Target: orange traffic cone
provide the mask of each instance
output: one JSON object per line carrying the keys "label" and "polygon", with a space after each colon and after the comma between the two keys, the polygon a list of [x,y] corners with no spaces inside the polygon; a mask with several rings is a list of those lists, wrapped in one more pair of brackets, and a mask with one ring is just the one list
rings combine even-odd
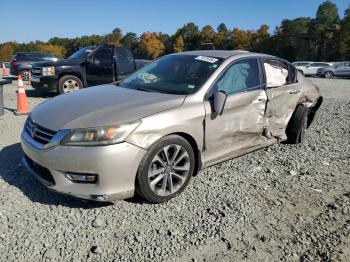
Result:
{"label": "orange traffic cone", "polygon": [[2,74],[3,78],[4,76],[8,76],[8,73],[4,63],[3,62],[2,69]]}
{"label": "orange traffic cone", "polygon": [[18,82],[17,87],[18,85],[17,98],[17,109],[15,112],[16,115],[25,115],[29,114],[29,107],[25,90],[22,79],[22,77],[19,73],[18,78]]}

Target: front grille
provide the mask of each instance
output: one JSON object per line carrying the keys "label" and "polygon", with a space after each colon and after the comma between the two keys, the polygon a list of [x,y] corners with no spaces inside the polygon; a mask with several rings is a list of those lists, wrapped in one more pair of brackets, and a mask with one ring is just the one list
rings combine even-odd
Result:
{"label": "front grille", "polygon": [[43,127],[33,122],[34,121],[30,118],[28,118],[26,123],[25,126],[26,131],[35,141],[45,145],[46,144],[50,142],[52,138],[56,133],[56,132]]}
{"label": "front grille", "polygon": [[29,158],[30,157],[25,156],[27,162],[29,166],[40,178],[44,180],[50,185],[55,185],[55,181],[50,171],[46,168],[38,164]]}
{"label": "front grille", "polygon": [[40,67],[35,67],[31,69],[31,71],[32,75],[39,76],[41,76],[42,72]]}

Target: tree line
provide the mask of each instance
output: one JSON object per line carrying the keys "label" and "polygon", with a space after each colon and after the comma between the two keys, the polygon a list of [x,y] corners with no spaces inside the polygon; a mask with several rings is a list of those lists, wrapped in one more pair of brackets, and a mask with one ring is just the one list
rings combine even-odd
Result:
{"label": "tree line", "polygon": [[59,57],[66,57],[83,47],[93,45],[111,44],[117,46],[122,46],[131,48],[137,58],[154,59],[162,55],[177,52],[202,49],[204,43],[212,43],[216,49],[237,49],[271,54],[293,61],[309,60],[314,61],[335,61],[350,60],[350,7],[346,10],[342,19],[338,16],[338,7],[330,1],[325,1],[318,7],[315,18],[303,17],[290,20],[286,19],[270,34],[268,25],[263,25],[256,30],[242,30],[238,28],[228,29],[223,22],[215,29],[208,24],[201,29],[195,24],[191,22],[184,25],[172,35],[154,32],[145,32],[138,36],[132,32],[123,34],[120,28],[115,28],[111,33],[104,35],[93,35],[74,38],[68,38],[52,37],[47,42],[39,41],[26,43],[8,42],[0,44],[0,61],[9,61],[15,52],[26,51],[39,51],[52,53]]}

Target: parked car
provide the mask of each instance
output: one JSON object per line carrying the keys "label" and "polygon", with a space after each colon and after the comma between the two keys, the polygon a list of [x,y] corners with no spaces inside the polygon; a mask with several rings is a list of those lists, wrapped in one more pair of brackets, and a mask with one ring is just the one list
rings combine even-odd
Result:
{"label": "parked car", "polygon": [[317,70],[320,68],[324,67],[328,67],[332,66],[332,63],[320,62],[313,62],[315,63],[311,63],[304,67],[306,68],[299,70],[303,75],[308,76],[315,76],[317,74]]}
{"label": "parked car", "polygon": [[29,73],[32,67],[32,64],[39,61],[57,61],[58,58],[53,55],[53,54],[41,52],[17,52],[13,57],[10,63],[10,74],[16,76],[21,73],[23,81],[27,81]]}
{"label": "parked car", "polygon": [[298,73],[294,66],[282,59],[272,56],[241,51],[206,51],[185,52],[164,56],[139,70],[116,85],[110,84],[81,90],[52,98],[33,109],[25,124],[21,137],[21,143],[25,156],[22,162],[34,176],[50,189],[66,194],[90,200],[107,201],[132,197],[136,193],[152,203],[164,202],[178,195],[187,185],[190,179],[198,170],[270,145],[282,141],[293,143],[301,143],[304,139],[306,129],[311,123],[322,102],[318,87]]}
{"label": "parked car", "polygon": [[292,63],[295,67],[296,68],[302,73],[303,73],[306,67],[307,66],[312,63],[314,62],[308,61],[300,61],[298,62],[294,62]]}
{"label": "parked car", "polygon": [[44,89],[57,91],[60,94],[62,94],[78,90],[84,87],[119,81],[143,66],[149,61],[134,59],[131,50],[127,48],[110,46],[90,46],[81,49],[72,55],[68,59],[51,62],[43,62],[34,64],[32,70],[32,86],[37,89]]}
{"label": "parked car", "polygon": [[317,71],[317,75],[322,77],[329,78],[333,78],[334,76],[339,77],[350,77],[350,62],[340,62],[342,63],[337,63],[332,66],[320,68]]}
{"label": "parked car", "polygon": [[0,61],[0,69],[3,68],[3,63],[4,62]]}

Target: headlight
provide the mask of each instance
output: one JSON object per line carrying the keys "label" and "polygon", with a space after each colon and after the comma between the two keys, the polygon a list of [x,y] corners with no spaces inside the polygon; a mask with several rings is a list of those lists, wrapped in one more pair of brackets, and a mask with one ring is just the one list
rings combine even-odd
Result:
{"label": "headlight", "polygon": [[53,67],[43,67],[42,70],[42,75],[45,76],[54,76],[55,74],[55,68]]}
{"label": "headlight", "polygon": [[83,129],[79,129],[71,130],[61,141],[61,145],[84,146],[107,145],[114,144],[122,142],[138,127],[141,122],[137,120],[137,122],[128,123],[123,125],[106,127],[102,127]]}

